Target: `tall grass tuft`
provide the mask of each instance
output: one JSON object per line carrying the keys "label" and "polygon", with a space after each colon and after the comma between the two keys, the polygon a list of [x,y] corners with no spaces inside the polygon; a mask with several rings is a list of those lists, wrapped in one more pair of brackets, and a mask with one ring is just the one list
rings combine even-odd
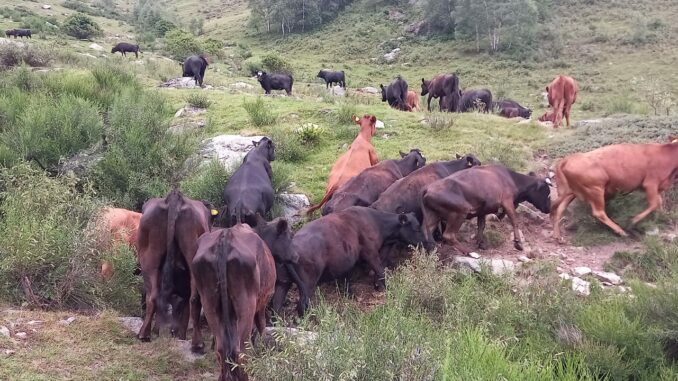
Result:
{"label": "tall grass tuft", "polygon": [[276,150],[276,158],[283,161],[294,162],[300,162],[306,159],[309,153],[309,148],[304,146],[297,135],[280,129],[275,129],[270,135],[275,144]]}
{"label": "tall grass tuft", "polygon": [[256,101],[249,102],[244,99],[243,102],[243,107],[246,111],[252,124],[258,127],[271,125],[275,123],[278,117],[272,112],[270,110],[261,97],[257,97]]}
{"label": "tall grass tuft", "polygon": [[215,159],[200,168],[197,172],[182,180],[181,187],[182,191],[188,196],[194,199],[205,200],[209,201],[217,207],[223,206],[223,191],[233,171],[232,169],[228,169],[219,161]]}
{"label": "tall grass tuft", "polygon": [[207,109],[212,103],[208,97],[206,95],[197,93],[192,93],[186,97],[186,100],[189,105],[193,107],[198,108]]}

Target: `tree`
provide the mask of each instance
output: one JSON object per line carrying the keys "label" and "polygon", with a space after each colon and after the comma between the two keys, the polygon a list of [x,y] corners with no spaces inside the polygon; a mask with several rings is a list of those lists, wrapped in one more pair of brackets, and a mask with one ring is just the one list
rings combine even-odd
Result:
{"label": "tree", "polygon": [[102,35],[102,30],[97,23],[87,16],[81,13],[77,13],[70,16],[65,20],[61,27],[62,31],[68,35],[80,39],[90,39],[94,37]]}
{"label": "tree", "polygon": [[454,12],[456,4],[456,0],[429,0],[424,3],[424,17],[428,25],[431,32],[439,34],[454,34],[455,26]]}

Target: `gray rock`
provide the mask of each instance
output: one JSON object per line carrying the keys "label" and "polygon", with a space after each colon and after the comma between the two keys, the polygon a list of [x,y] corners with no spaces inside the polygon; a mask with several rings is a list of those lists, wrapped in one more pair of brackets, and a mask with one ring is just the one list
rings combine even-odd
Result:
{"label": "gray rock", "polygon": [[89,45],[89,49],[90,48],[97,51],[102,51],[104,49],[101,45],[94,43],[93,43]]}
{"label": "gray rock", "polygon": [[27,333],[25,332],[17,332],[15,335],[16,338],[23,339],[27,338]]}
{"label": "gray rock", "polygon": [[193,78],[189,77],[183,77],[179,78],[171,79],[161,84],[160,87],[173,88],[196,88],[197,86],[196,82]]}
{"label": "gray rock", "polygon": [[59,323],[67,326],[73,323],[76,319],[75,317],[69,317],[69,318],[62,320]]}
{"label": "gray rock", "polygon": [[401,49],[400,48],[396,48],[391,51],[391,52],[384,54],[384,60],[388,63],[394,62],[399,56],[400,54]]}
{"label": "gray rock", "polygon": [[254,89],[254,86],[250,84],[243,82],[236,82],[236,83],[229,85],[235,89],[246,90]]}
{"label": "gray rock", "polygon": [[91,54],[87,53],[77,53],[80,55],[85,56],[87,57],[96,59],[97,57]]}
{"label": "gray rock", "polygon": [[660,232],[658,227],[654,227],[653,229],[646,231],[646,233],[644,233],[648,236],[659,236]]}
{"label": "gray rock", "polygon": [[251,136],[229,135],[220,135],[203,141],[199,150],[199,154],[203,163],[216,158],[227,168],[235,167],[241,165],[242,159],[253,146],[252,142],[260,140],[264,136]]}
{"label": "gray rock", "polygon": [[175,118],[178,118],[184,116],[198,115],[206,113],[207,111],[206,109],[192,106],[188,105],[178,110],[175,114]]}
{"label": "gray rock", "polygon": [[375,87],[371,87],[367,86],[369,87],[364,87],[357,90],[359,92],[370,94],[377,94],[381,93],[380,89],[374,88]]}
{"label": "gray rock", "polygon": [[531,259],[526,256],[521,256],[517,259],[521,262],[526,263],[532,262],[532,259]]}
{"label": "gray rock", "polygon": [[330,90],[331,94],[335,96],[342,97],[346,96],[346,90],[340,86],[336,85]]}
{"label": "gray rock", "polygon": [[510,273],[514,273],[516,269],[516,264],[512,261],[500,259],[494,259],[490,261],[490,265],[493,273],[498,275]]}
{"label": "gray rock", "polygon": [[590,282],[585,281],[580,278],[576,277],[571,278],[572,284],[572,290],[576,292],[585,296],[591,295],[590,294]]}
{"label": "gray rock", "polygon": [[426,21],[422,20],[408,25],[404,28],[404,32],[412,34],[417,35],[423,34],[425,30],[427,25]]}
{"label": "gray rock", "polygon": [[488,266],[493,274],[499,275],[516,272],[516,264],[509,260],[497,259],[489,260],[458,256],[454,258],[454,264],[456,267],[469,269],[475,272],[480,272],[483,266]]}
{"label": "gray rock", "polygon": [[375,126],[377,129],[381,129],[385,128],[385,125],[383,121],[377,120],[375,124]]}
{"label": "gray rock", "polygon": [[10,337],[10,332],[8,328],[4,326],[0,326],[0,336],[9,337]]}
{"label": "gray rock", "polygon": [[70,176],[80,178],[86,175],[104,156],[104,150],[102,144],[101,143],[84,150],[69,158],[61,159],[57,167],[57,172],[61,175]]}
{"label": "gray rock", "polygon": [[454,266],[464,269],[470,270],[476,272],[481,272],[481,267],[480,260],[475,258],[467,257],[456,256],[454,259]]}
{"label": "gray rock", "polygon": [[129,330],[136,335],[139,331],[143,323],[143,319],[139,317],[120,317],[119,320],[123,326]]}
{"label": "gray rock", "polygon": [[602,282],[608,282],[613,285],[618,285],[622,283],[624,283],[623,282],[622,278],[618,275],[614,273],[610,272],[598,271],[593,271],[593,275],[599,280]]}
{"label": "gray rock", "polygon": [[588,267],[582,266],[580,267],[575,267],[572,272],[574,275],[579,276],[584,276],[589,274],[593,271]]}
{"label": "gray rock", "polygon": [[293,223],[301,219],[302,217],[300,212],[307,209],[311,206],[310,201],[306,195],[302,194],[282,193],[276,197],[283,209],[282,213],[284,217]]}
{"label": "gray rock", "polygon": [[575,128],[586,127],[600,127],[600,125],[604,123],[615,119],[611,118],[599,118],[601,119],[580,120],[573,124]]}

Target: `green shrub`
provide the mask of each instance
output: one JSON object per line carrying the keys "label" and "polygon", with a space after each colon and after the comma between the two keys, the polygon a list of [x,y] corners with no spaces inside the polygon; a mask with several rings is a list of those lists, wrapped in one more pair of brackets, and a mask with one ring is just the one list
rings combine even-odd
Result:
{"label": "green shrub", "polygon": [[20,47],[14,44],[9,43],[7,44],[0,45],[0,70],[7,69],[24,64],[34,67],[44,67],[54,60],[54,56],[51,51],[41,47],[31,46]]}
{"label": "green shrub", "polygon": [[70,15],[66,18],[61,26],[61,30],[68,35],[80,39],[89,39],[100,36],[103,34],[102,30],[96,22],[86,15],[79,13]]}
{"label": "green shrub", "polygon": [[504,165],[514,170],[519,171],[524,168],[529,158],[529,150],[525,147],[509,142],[505,139],[489,138],[480,142],[470,152],[474,152],[480,161],[484,164],[496,163]]}
{"label": "green shrub", "polygon": [[290,63],[275,53],[271,53],[261,58],[261,63],[264,69],[270,72],[281,73],[285,73],[293,75],[293,71]]}
{"label": "green shrub", "polygon": [[353,120],[353,116],[358,114],[357,108],[355,104],[347,102],[342,102],[339,108],[336,112],[336,114],[331,116],[333,120],[336,124],[345,125],[354,125],[355,121]]}
{"label": "green shrub", "polygon": [[223,49],[224,45],[221,41],[211,38],[201,41],[202,50],[212,56],[220,57],[220,58],[224,56],[224,51]]}
{"label": "green shrub", "polygon": [[276,158],[279,160],[291,162],[300,162],[306,159],[308,155],[308,148],[303,145],[295,134],[291,134],[287,131],[284,131],[280,129],[276,129],[269,135],[275,144],[276,150]]}
{"label": "green shrub", "polygon": [[206,95],[198,93],[190,93],[186,98],[187,103],[191,106],[198,108],[207,109],[212,103]]}
{"label": "green shrub", "polygon": [[171,58],[184,61],[183,60],[191,55],[203,53],[203,48],[197,38],[191,33],[178,29],[172,29],[165,36],[165,45],[164,50]]}
{"label": "green shrub", "polygon": [[325,132],[323,128],[315,124],[311,123],[306,123],[299,127],[296,131],[297,137],[303,144],[313,146],[318,145],[321,139]]}
{"label": "green shrub", "polygon": [[454,125],[455,121],[455,117],[452,113],[442,112],[431,112],[426,115],[427,124],[431,129],[436,130],[440,130],[451,129]]}
{"label": "green shrub", "polygon": [[246,111],[252,124],[257,127],[271,125],[275,123],[278,117],[272,112],[270,110],[269,106],[265,104],[264,100],[260,97],[257,97],[255,101],[249,102],[245,99],[243,99],[243,107]]}
{"label": "green shrub", "polygon": [[245,61],[243,66],[243,70],[246,75],[250,75],[254,76],[259,71],[265,70],[264,69],[264,67],[260,59],[250,58]]}
{"label": "green shrub", "polygon": [[606,115],[632,114],[634,113],[634,101],[626,95],[618,95],[612,97],[608,99],[606,111]]}
{"label": "green shrub", "polygon": [[195,173],[183,180],[181,184],[182,192],[191,198],[210,201],[217,208],[223,206],[223,191],[232,173],[231,169],[226,169],[222,163],[217,160],[213,160],[203,166]]}
{"label": "green shrub", "polygon": [[137,257],[133,250],[127,245],[119,245],[99,253],[97,258],[101,261],[108,261],[113,267],[114,271],[112,277],[106,281],[99,281],[96,290],[96,296],[98,300],[97,307],[104,308],[112,308],[126,316],[138,316],[141,312],[140,308],[141,292],[143,285],[143,278],[134,274],[138,264]]}

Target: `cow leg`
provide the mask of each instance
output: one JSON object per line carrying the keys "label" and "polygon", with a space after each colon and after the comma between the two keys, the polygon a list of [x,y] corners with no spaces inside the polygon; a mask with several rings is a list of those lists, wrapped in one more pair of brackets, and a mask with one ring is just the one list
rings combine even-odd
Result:
{"label": "cow leg", "polygon": [[569,106],[570,107],[566,106],[564,112],[564,116],[566,120],[566,125],[569,129],[570,125],[570,113],[571,105]]}
{"label": "cow leg", "polygon": [[503,207],[507,216],[508,216],[509,220],[512,225],[514,233],[514,247],[518,250],[523,251],[523,245],[520,239],[520,235],[519,228],[517,222],[517,215],[513,204],[513,200],[508,200],[502,204]]}
{"label": "cow leg", "polygon": [[378,250],[373,250],[369,247],[363,249],[361,255],[363,259],[372,269],[375,273],[374,278],[375,290],[382,292],[385,288],[385,275],[384,268],[383,264],[380,259]]}
{"label": "cow leg", "polygon": [[[201,301],[197,289],[196,278],[192,272],[191,277],[190,315],[193,322],[193,332],[191,346],[191,351],[195,353],[204,353],[204,344],[200,327],[201,326],[200,321]],[[180,339],[185,339],[185,331],[184,333],[184,337]]]}
{"label": "cow leg", "polygon": [[648,204],[648,208],[633,218],[631,222],[631,226],[635,225],[655,210],[662,206],[662,198],[658,191],[658,187],[654,184],[645,184],[644,187],[646,193]]}
{"label": "cow leg", "polygon": [[427,109],[430,113],[431,110],[431,106],[430,105],[432,97],[430,93],[428,94],[427,103]]}
{"label": "cow leg", "polygon": [[588,200],[592,210],[592,215],[601,222],[611,228],[617,234],[624,237],[628,236],[626,232],[617,224],[613,221],[607,215],[605,211],[605,204],[604,191],[601,189],[596,189],[593,191],[591,191],[586,194],[586,199]]}
{"label": "cow leg", "polygon": [[280,315],[288,292],[291,287],[291,282],[276,282],[275,289],[271,304],[272,304],[272,309],[275,314]]}
{"label": "cow leg", "polygon": [[551,220],[553,227],[553,238],[560,242],[564,242],[561,236],[560,227],[560,223],[562,219],[562,216],[569,205],[576,197],[573,193],[568,193],[568,194],[560,196],[555,202],[554,208],[552,208],[551,215]]}
{"label": "cow leg", "polygon": [[155,315],[156,304],[159,288],[159,279],[160,273],[156,270],[144,275],[144,286],[147,291],[146,294],[146,308],[144,321],[137,335],[138,339],[145,342],[150,342],[150,334],[153,316]]}
{"label": "cow leg", "polygon": [[478,246],[478,248],[482,250],[486,250],[487,248],[487,242],[484,235],[484,232],[486,224],[486,216],[484,215],[478,215],[477,218],[477,230],[476,239]]}
{"label": "cow leg", "polygon": [[465,220],[466,214],[452,212],[448,215],[447,219],[445,231],[443,233],[443,240],[451,245],[463,255],[467,255],[470,251],[463,245],[457,240],[456,234],[459,230]]}
{"label": "cow leg", "polygon": [[135,51],[134,54],[135,52],[135,58],[139,59],[138,58],[138,52]]}

